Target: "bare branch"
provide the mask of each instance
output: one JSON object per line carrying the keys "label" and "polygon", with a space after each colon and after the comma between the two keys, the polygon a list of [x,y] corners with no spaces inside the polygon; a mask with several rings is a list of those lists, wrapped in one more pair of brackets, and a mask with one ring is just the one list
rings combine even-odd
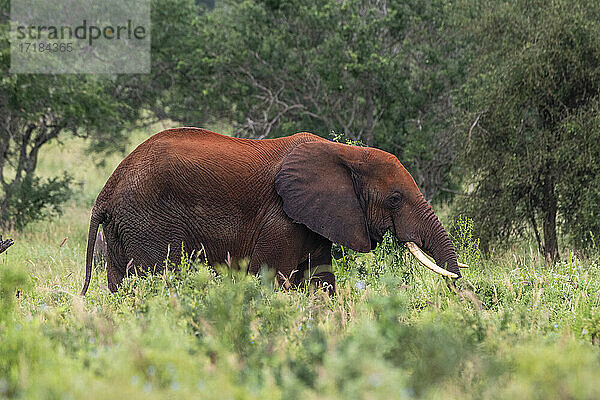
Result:
{"label": "bare branch", "polygon": [[470,149],[471,144],[471,140],[473,128],[474,129],[476,125],[477,127],[478,122],[481,117],[485,112],[486,111],[481,111],[477,116],[475,120],[471,126],[468,133],[468,145]]}
{"label": "bare branch", "polygon": [[1,234],[0,236],[0,253],[2,253],[15,243],[14,242],[12,239],[3,240]]}

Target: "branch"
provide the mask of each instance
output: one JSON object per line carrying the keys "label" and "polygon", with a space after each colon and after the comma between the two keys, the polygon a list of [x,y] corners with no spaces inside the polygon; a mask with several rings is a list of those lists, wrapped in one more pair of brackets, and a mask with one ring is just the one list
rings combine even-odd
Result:
{"label": "branch", "polygon": [[468,133],[468,145],[470,148],[471,142],[471,140],[472,132],[475,126],[477,126],[478,122],[481,117],[485,112],[486,111],[481,111],[477,116],[475,120],[471,126]]}
{"label": "branch", "polygon": [[12,239],[2,240],[2,236],[0,234],[0,253],[2,253],[15,243],[14,242]]}
{"label": "branch", "polygon": [[18,164],[15,173],[15,177],[13,181],[14,182],[20,183],[22,174],[26,167],[26,163],[28,160],[27,147],[29,144],[32,133],[37,126],[34,124],[29,124],[26,130],[21,139],[19,155],[18,160]]}

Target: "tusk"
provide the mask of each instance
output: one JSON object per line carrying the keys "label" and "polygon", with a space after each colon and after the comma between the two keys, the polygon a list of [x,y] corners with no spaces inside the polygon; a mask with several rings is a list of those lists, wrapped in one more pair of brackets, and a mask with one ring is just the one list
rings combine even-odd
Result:
{"label": "tusk", "polygon": [[453,278],[458,278],[458,275],[448,271],[438,266],[433,262],[427,258],[421,249],[413,242],[407,242],[405,243],[409,250],[424,266],[441,275]]}
{"label": "tusk", "polygon": [[[459,262],[457,262],[459,268],[470,268],[470,266],[466,264]],[[428,253],[422,252],[430,259],[428,260],[432,260],[434,258]],[[423,251],[420,249],[419,249],[419,250]]]}

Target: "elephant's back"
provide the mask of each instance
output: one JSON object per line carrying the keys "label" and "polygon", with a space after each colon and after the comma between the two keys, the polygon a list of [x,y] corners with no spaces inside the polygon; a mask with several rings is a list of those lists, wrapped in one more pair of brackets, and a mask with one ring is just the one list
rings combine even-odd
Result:
{"label": "elephant's back", "polygon": [[176,156],[178,159],[199,162],[209,162],[214,161],[220,164],[235,163],[246,163],[246,167],[250,168],[264,164],[275,165],[278,159],[282,159],[293,147],[302,142],[316,140],[325,140],[315,135],[304,132],[285,137],[270,139],[249,139],[232,137],[220,134],[205,129],[184,127],[164,130],[154,135],[139,146],[140,150],[149,149],[158,150],[160,154]]}
{"label": "elephant's back", "polygon": [[[167,245],[164,238],[168,238],[176,248],[184,241],[186,249],[200,249],[204,244],[210,257],[238,247],[240,256],[247,256],[253,247],[256,233],[254,229],[267,215],[283,212],[280,205],[281,201],[274,188],[274,180],[284,157],[296,143],[315,139],[315,135],[299,134],[279,139],[253,140],[232,138],[201,129],[180,128],[160,132],[141,144],[120,163],[96,200],[96,208],[107,216],[107,225],[113,242],[122,243],[123,260],[143,257],[136,252],[146,249],[141,253],[148,254],[148,264],[161,261]],[[161,250],[154,254],[152,243],[161,244]]]}
{"label": "elephant's back", "polygon": [[186,204],[196,202],[202,199],[206,202],[221,202],[228,201],[232,203],[252,201],[248,195],[263,201],[269,200],[274,194],[272,183],[284,157],[296,144],[311,140],[324,140],[306,132],[282,138],[258,140],[234,138],[197,128],[176,128],[162,131],[154,135],[141,144],[121,162],[107,182],[99,197],[109,203],[122,203],[128,201],[153,201],[159,198],[173,197]]}

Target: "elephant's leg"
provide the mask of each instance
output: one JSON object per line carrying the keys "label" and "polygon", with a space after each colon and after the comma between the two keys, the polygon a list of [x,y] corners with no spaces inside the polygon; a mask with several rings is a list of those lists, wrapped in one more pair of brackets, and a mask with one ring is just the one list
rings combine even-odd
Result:
{"label": "elephant's leg", "polygon": [[332,271],[331,242],[326,239],[321,237],[322,240],[317,240],[318,244],[309,254],[308,258],[298,266],[299,273],[296,279],[296,285],[301,287],[309,283],[317,287],[324,288],[331,296],[335,293],[336,284],[335,283],[335,277]]}
{"label": "elephant's leg", "polygon": [[255,251],[251,259],[248,272],[257,275],[262,267],[266,267],[274,270],[277,279],[280,284],[287,289],[292,287],[294,284],[295,277],[298,273],[298,264],[299,252],[291,251],[287,249],[280,248],[276,246],[272,246],[272,251],[261,250]]}
{"label": "elephant's leg", "polygon": [[306,235],[302,226],[294,224],[287,224],[276,227],[279,229],[263,229],[260,234],[252,252],[248,273],[257,274],[261,268],[265,266],[274,270],[279,283],[288,289],[294,285],[295,277],[299,274],[298,265],[304,257],[304,253],[303,246]]}
{"label": "elephant's leg", "polygon": [[335,278],[329,267],[331,266],[331,242],[323,237],[298,224],[290,224],[289,227],[281,228],[277,231],[264,231],[261,235],[254,250],[251,260],[249,272],[255,274],[265,265],[275,270],[279,281],[285,288],[303,286],[308,268],[315,269],[310,278],[311,282],[320,287],[326,287],[331,294],[335,291]]}
{"label": "elephant's leg", "polygon": [[119,251],[114,250],[121,250],[115,248],[111,249],[110,246],[108,249],[106,263],[107,275],[108,287],[111,292],[114,293],[117,291],[125,275],[126,264],[122,264],[124,263],[123,258],[119,255],[123,254]]}
{"label": "elephant's leg", "polygon": [[124,275],[119,269],[114,267],[114,266],[109,265],[107,268],[108,287],[111,292],[114,293],[117,291],[124,277]]}
{"label": "elephant's leg", "polygon": [[114,222],[109,220],[104,223],[103,227],[103,231],[106,249],[106,265],[108,285],[109,290],[113,293],[117,291],[126,273],[126,268],[128,262],[116,229]]}

